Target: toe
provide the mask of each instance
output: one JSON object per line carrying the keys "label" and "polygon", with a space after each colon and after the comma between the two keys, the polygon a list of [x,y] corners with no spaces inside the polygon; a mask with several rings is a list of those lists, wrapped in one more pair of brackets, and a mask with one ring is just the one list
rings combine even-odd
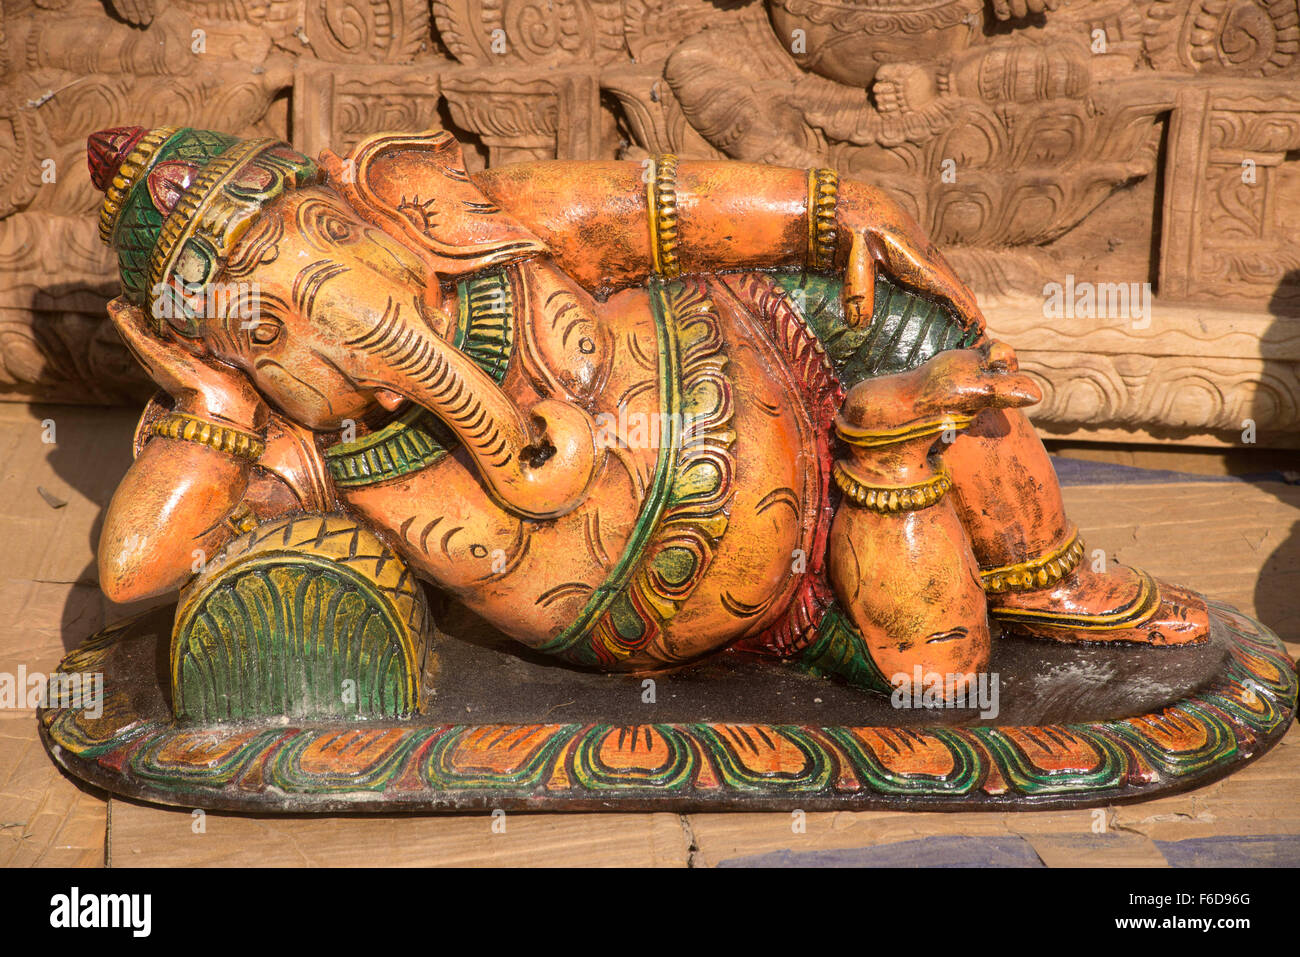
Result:
{"label": "toe", "polygon": [[1209,638],[1209,611],[1205,599],[1185,587],[1160,582],[1161,604],[1155,615],[1142,628],[1151,644],[1162,645],[1184,645],[1201,643]]}

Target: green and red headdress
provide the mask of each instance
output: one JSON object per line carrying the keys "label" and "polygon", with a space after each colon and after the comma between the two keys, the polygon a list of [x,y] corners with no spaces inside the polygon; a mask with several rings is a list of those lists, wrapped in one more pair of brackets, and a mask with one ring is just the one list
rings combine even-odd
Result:
{"label": "green and red headdress", "polygon": [[105,193],[99,220],[100,238],[117,251],[123,295],[156,319],[160,333],[167,322],[185,335],[197,335],[200,327],[192,303],[219,274],[231,251],[264,206],[287,190],[320,181],[321,173],[313,160],[274,139],[241,139],[218,132],[186,128],[119,127],[98,131],[88,138],[88,164],[93,185]]}

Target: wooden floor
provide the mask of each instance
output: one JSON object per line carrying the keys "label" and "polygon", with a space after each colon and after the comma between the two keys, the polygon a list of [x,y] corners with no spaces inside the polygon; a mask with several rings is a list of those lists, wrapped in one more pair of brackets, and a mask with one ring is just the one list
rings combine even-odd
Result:
{"label": "wooden floor", "polygon": [[[31,710],[0,710],[0,865],[479,865],[568,864],[689,866],[787,864],[865,864],[1179,866],[1206,864],[1300,864],[1300,733],[1294,725],[1277,749],[1231,778],[1180,796],[1108,809],[1008,814],[958,813],[699,814],[511,815],[494,828],[490,817],[258,818],[148,808],[84,789],[61,774],[44,754]],[[0,672],[51,671],[66,649],[105,624],[138,610],[108,604],[96,588],[93,552],[101,514],[128,463],[133,413],[0,403]],[[1291,639],[1300,636],[1300,486],[1206,482],[1147,485],[1098,485],[1067,488],[1066,499],[1091,548],[1104,546],[1109,556],[1229,600]]]}

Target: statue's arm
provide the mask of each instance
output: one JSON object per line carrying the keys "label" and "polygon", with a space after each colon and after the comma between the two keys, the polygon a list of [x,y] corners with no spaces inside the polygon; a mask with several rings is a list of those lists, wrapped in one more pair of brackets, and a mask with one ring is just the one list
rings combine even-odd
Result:
{"label": "statue's arm", "polygon": [[[252,465],[249,457],[189,438],[154,435],[144,445],[116,491],[107,512],[97,552],[101,588],[112,601],[129,603],[176,589],[195,573],[197,561],[210,559],[236,532],[227,522],[248,493]],[[210,430],[241,434],[256,440],[266,424],[267,409],[249,383],[238,371],[207,361],[200,347],[151,328],[142,310],[120,298],[109,303],[108,311],[125,345],[144,367],[152,379],[174,399],[173,412],[207,423]]]}
{"label": "statue's arm", "polygon": [[148,442],[119,485],[106,514],[98,550],[100,586],[111,601],[125,603],[159,595],[178,588],[193,575],[201,562],[211,558],[235,533],[226,521],[240,504],[248,488],[251,465],[244,459],[197,443],[158,436]]}
{"label": "statue's arm", "polygon": [[[873,267],[878,263],[893,277],[950,303],[967,322],[983,328],[983,317],[974,299],[918,225],[896,202],[870,185],[830,174],[728,161],[678,161],[673,165],[649,162],[555,162],[507,166],[475,174],[474,180],[487,196],[547,242],[558,264],[590,291],[603,293],[641,282],[656,271],[664,275],[666,257],[685,275],[739,269],[800,267],[845,277],[845,298],[871,303]],[[651,220],[660,227],[657,243],[652,237]]]}

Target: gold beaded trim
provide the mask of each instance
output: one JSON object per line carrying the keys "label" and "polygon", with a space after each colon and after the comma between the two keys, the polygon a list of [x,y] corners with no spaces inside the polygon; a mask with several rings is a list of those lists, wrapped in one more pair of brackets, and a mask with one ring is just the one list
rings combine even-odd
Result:
{"label": "gold beaded trim", "polygon": [[995,594],[1011,591],[1028,591],[1042,589],[1056,584],[1077,567],[1082,560],[1085,546],[1076,526],[1072,528],[1065,541],[1044,555],[1016,564],[981,570],[981,579],[985,592]]}
{"label": "gold beaded trim", "polygon": [[810,169],[808,176],[808,239],[807,262],[809,270],[826,271],[834,266],[837,238],[836,211],[838,199],[838,174],[834,169]]}
{"label": "gold beaded trim", "polygon": [[113,232],[125,201],[133,185],[143,173],[160,147],[177,132],[179,128],[158,128],[144,135],[128,154],[109,184],[100,208],[98,226],[100,238],[105,244],[111,244]]}
{"label": "gold beaded trim", "polygon": [[951,430],[955,431],[965,429],[973,420],[973,416],[965,415],[951,415],[939,420],[911,424],[888,430],[871,430],[849,425],[837,417],[836,432],[840,439],[848,444],[860,447],[880,447],[910,441]]}
{"label": "gold beaded trim", "polygon": [[152,433],[157,436],[198,443],[255,462],[261,457],[265,450],[265,442],[255,435],[184,414],[172,412],[160,419],[152,426]]}
{"label": "gold beaded trim", "polygon": [[676,192],[677,158],[674,154],[662,154],[654,159],[654,174],[647,186],[647,197],[654,272],[665,279],[676,279],[682,272],[678,252],[679,244],[677,199]]}
{"label": "gold beaded trim", "polygon": [[841,462],[836,461],[833,471],[833,479],[851,504],[882,513],[892,513],[919,510],[932,506],[939,502],[952,486],[951,475],[945,471],[941,471],[929,480],[909,486],[869,486],[857,480]]}
{"label": "gold beaded trim", "polygon": [[218,187],[235,175],[243,165],[268,147],[276,144],[275,139],[261,138],[240,142],[210,161],[186,190],[164,222],[150,260],[149,291],[157,289],[169,273],[179,249],[201,223],[202,215],[218,196]]}

